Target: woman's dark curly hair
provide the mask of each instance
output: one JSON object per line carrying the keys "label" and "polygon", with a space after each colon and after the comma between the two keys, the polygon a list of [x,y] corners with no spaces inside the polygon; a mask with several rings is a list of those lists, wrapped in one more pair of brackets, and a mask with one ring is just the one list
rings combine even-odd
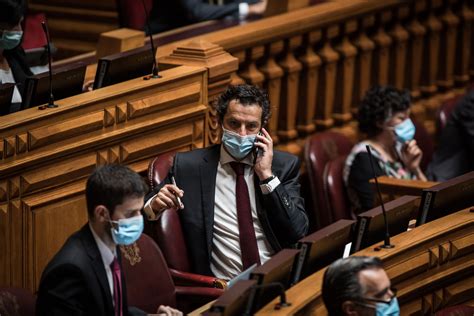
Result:
{"label": "woman's dark curly hair", "polygon": [[259,87],[251,85],[244,84],[240,85],[230,86],[218,99],[215,106],[221,124],[225,115],[227,111],[230,101],[235,100],[239,101],[243,106],[258,104],[262,109],[262,126],[267,123],[271,115],[270,106],[268,99],[268,95],[262,90]]}
{"label": "woman's dark curly hair", "polygon": [[370,137],[375,136],[383,130],[380,127],[383,122],[393,116],[397,112],[407,110],[410,106],[410,96],[408,91],[401,91],[391,86],[375,86],[367,91],[358,109],[358,115],[359,131],[366,133]]}

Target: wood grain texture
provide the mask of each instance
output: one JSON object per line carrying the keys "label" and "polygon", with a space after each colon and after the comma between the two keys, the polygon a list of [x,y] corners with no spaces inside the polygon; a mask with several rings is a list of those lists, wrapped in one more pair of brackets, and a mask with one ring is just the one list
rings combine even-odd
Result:
{"label": "wood grain texture", "polygon": [[[470,302],[474,297],[472,269],[474,261],[474,213],[466,209],[393,237],[392,241],[396,248],[377,251],[372,246],[355,254],[356,255],[379,256],[382,260],[386,271],[392,281],[392,285],[398,289],[398,297],[401,307],[401,315],[430,315],[445,307]],[[276,311],[274,307],[278,299],[271,302],[259,311],[256,315],[327,315],[321,296],[322,279],[325,269],[322,269],[286,291],[287,299],[293,305]],[[440,253],[446,252],[444,260],[432,261],[431,249],[438,248]],[[458,256],[453,256],[458,246],[465,250]]]}

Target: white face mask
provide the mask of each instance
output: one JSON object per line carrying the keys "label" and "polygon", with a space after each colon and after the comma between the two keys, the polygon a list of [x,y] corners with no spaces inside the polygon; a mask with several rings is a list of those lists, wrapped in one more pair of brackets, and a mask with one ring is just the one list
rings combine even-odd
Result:
{"label": "white face mask", "polygon": [[18,46],[21,42],[23,34],[23,31],[9,31],[5,30],[1,32],[0,43],[0,48],[7,50],[8,50],[12,49]]}
{"label": "white face mask", "polygon": [[138,215],[130,218],[122,219],[116,221],[108,220],[111,224],[111,235],[114,242],[118,245],[129,245],[133,243],[138,240],[143,231],[144,225],[143,215]]}
{"label": "white face mask", "polygon": [[231,155],[235,158],[239,160],[243,159],[249,154],[254,146],[257,134],[254,134],[245,136],[241,136],[234,132],[227,130],[223,128],[224,132],[222,138],[222,142],[229,153]]}

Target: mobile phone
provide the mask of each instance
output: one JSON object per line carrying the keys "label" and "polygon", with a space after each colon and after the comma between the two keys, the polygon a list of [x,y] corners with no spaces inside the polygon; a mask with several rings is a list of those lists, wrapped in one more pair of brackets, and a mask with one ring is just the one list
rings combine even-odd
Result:
{"label": "mobile phone", "polygon": [[[254,145],[254,159],[253,164],[255,165],[257,159],[260,154],[261,151],[259,147]],[[264,134],[260,131],[262,130],[260,130],[257,135],[264,136]]]}

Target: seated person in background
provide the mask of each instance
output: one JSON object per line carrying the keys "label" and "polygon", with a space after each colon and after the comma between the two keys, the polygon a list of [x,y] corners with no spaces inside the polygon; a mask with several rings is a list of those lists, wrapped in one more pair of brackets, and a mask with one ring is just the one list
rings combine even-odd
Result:
{"label": "seated person in background", "polygon": [[358,315],[384,315],[399,316],[400,312],[395,290],[391,288],[391,283],[385,271],[379,258],[375,257],[356,256],[352,256],[344,259],[339,259],[331,264],[326,270],[323,278],[322,295],[329,316]]}
{"label": "seated person in background", "polygon": [[[141,235],[143,228],[143,219],[141,212],[147,187],[140,176],[125,166],[115,165],[106,165],[97,169],[88,179],[86,187],[86,194],[89,222],[69,238],[61,249],[49,263],[43,272],[39,286],[36,310],[36,316],[49,315],[145,315],[145,313],[135,308],[128,308],[125,279],[121,270],[120,250],[117,245],[128,245],[134,243]],[[159,315],[181,315],[181,313],[169,307],[160,306],[158,311]]]}
{"label": "seated person in background", "polygon": [[442,132],[437,149],[434,154],[431,162],[428,167],[427,175],[430,180],[437,181],[445,181],[464,174],[474,170],[474,90],[471,90],[455,107],[445,127]]}
{"label": "seated person in background", "polygon": [[373,191],[369,182],[373,177],[373,173],[366,147],[368,144],[374,157],[374,168],[377,176],[385,175],[401,179],[412,179],[427,180],[420,167],[422,152],[413,138],[415,133],[415,127],[409,116],[410,98],[408,92],[403,92],[389,86],[375,86],[367,92],[358,110],[358,116],[359,130],[367,135],[367,139],[355,145],[346,160],[343,173],[344,180],[347,187],[351,206],[356,214],[370,209],[374,207]]}
{"label": "seated person in background", "polygon": [[11,103],[9,108],[4,108],[0,109],[0,115],[15,112],[19,110],[21,106],[23,91],[23,86],[27,76],[33,75],[32,74],[27,64],[24,51],[20,46],[23,35],[21,24],[23,17],[25,8],[24,1],[20,0],[0,0],[0,83],[17,83],[14,89]]}
{"label": "seated person in background", "polygon": [[[299,173],[300,165],[297,157],[290,154],[274,150],[271,135],[263,128],[270,116],[270,107],[267,96],[257,87],[248,85],[230,86],[218,99],[217,110],[223,130],[222,144],[183,153],[176,153],[172,169],[177,185],[171,185],[171,173],[163,184],[149,195],[144,209],[149,219],[154,220],[167,208],[180,207],[175,195],[182,198],[182,209],[178,210],[193,268],[195,273],[210,275],[229,281],[254,263],[263,263],[278,251],[295,243],[307,233],[308,221],[304,208],[304,199],[300,196]],[[255,148],[258,148],[259,154],[255,156]]]}
{"label": "seated person in background", "polygon": [[147,33],[153,34],[177,28],[191,24],[208,20],[222,19],[228,17],[244,18],[248,16],[257,15],[261,15],[265,12],[268,0],[200,0],[177,0],[173,1],[165,0],[154,0],[152,9],[150,13],[150,26],[151,30],[146,30]]}

